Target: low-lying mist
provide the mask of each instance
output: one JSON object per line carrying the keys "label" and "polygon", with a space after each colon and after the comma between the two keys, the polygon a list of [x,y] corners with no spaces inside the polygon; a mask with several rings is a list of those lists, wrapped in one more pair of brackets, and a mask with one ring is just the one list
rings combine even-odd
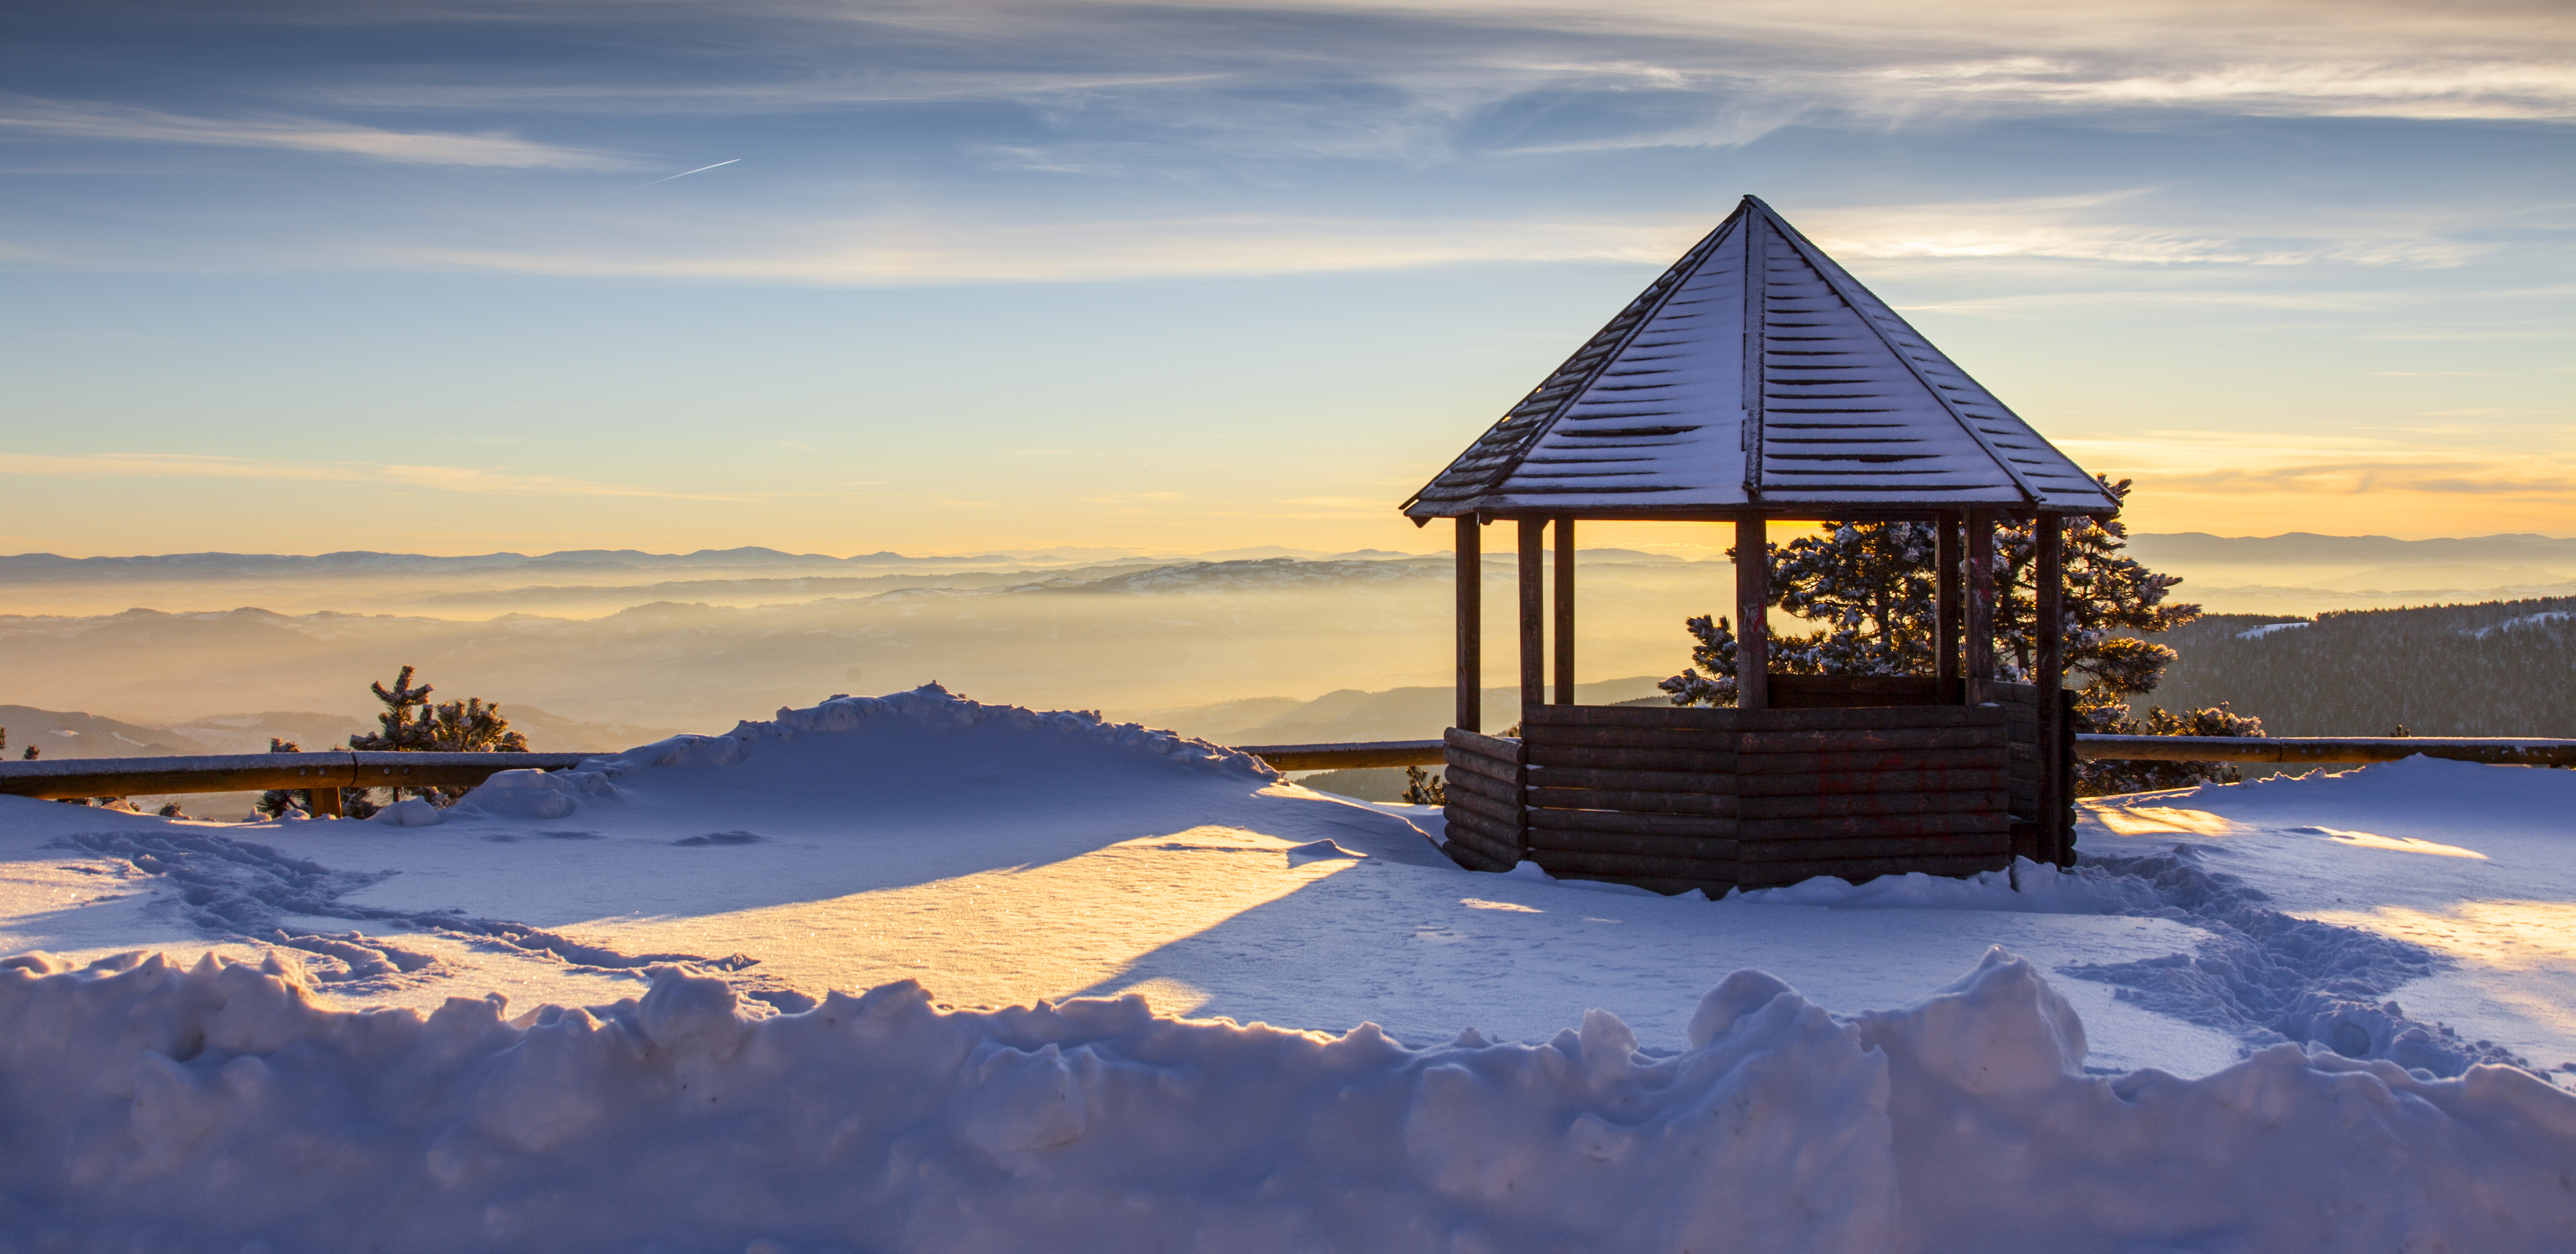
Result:
{"label": "low-lying mist", "polygon": [[[981,698],[1135,718],[1257,698],[1301,701],[1344,689],[1447,688],[1453,673],[1450,557],[1107,564],[1047,570],[898,573],[859,596],[841,593],[837,575],[685,580],[700,598],[651,600],[605,613],[565,614],[566,600],[665,591],[676,581],[525,584],[508,571],[441,571],[402,594],[454,604],[545,606],[470,618],[388,610],[133,608],[109,614],[0,615],[1,700],[161,727],[248,711],[305,711],[356,718],[372,711],[367,685],[410,663],[447,698],[474,695],[572,720],[636,730],[725,730],[734,720],[840,693],[883,693],[935,680]],[[1732,567],[1607,549],[1579,562],[1577,662],[1584,681],[1668,675],[1688,662],[1687,615],[1723,610],[1731,597]],[[1487,683],[1508,688],[1517,674],[1513,563],[1498,557],[1487,562]],[[368,607],[400,582],[390,571],[352,571],[341,604]],[[306,606],[338,596],[328,576],[294,579]],[[1412,735],[1437,735],[1439,717]],[[1503,723],[1512,702],[1493,703]]]}
{"label": "low-lying mist", "polygon": [[[272,735],[317,748],[340,743],[375,711],[366,685],[414,664],[443,697],[497,700],[540,749],[617,749],[679,731],[713,731],[837,693],[885,693],[936,680],[982,699],[1100,712],[1239,743],[1430,737],[1447,724],[1452,676],[1452,558],[1368,550],[1339,554],[1267,548],[1183,556],[1073,549],[923,558],[881,553],[844,558],[747,548],[664,556],[622,550],[456,557],[363,553],[294,557],[214,553],[130,558],[0,557],[0,727],[52,757],[261,750]],[[2576,569],[2576,541],[2522,535],[2427,541],[2300,535],[2236,539],[2189,534],[2133,536],[2131,551],[2155,569],[2187,576],[2176,596],[2214,611],[2281,615],[2576,594],[2576,585],[2449,589],[2486,580],[2535,581]],[[1577,657],[1586,702],[1642,698],[1689,659],[1682,619],[1731,607],[1731,565],[1605,546],[1579,553]],[[2306,645],[2243,646],[2215,623],[2174,638],[2187,655],[2162,703],[2234,700],[2239,711],[2353,735],[2402,717],[2449,729],[2493,722],[2446,709],[2341,711],[2256,674]],[[1500,730],[1516,705],[1516,563],[1504,552],[1485,562],[1487,730]],[[2510,658],[2488,659],[2497,691],[2557,683],[2517,637]],[[2533,713],[2492,734],[2541,734]]]}

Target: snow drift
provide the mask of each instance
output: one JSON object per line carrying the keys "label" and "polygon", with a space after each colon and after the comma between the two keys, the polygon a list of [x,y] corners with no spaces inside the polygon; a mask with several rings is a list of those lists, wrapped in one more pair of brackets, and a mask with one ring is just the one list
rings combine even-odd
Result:
{"label": "snow drift", "polygon": [[1738,971],[1701,1000],[1683,1053],[1649,1057],[1620,1020],[1597,1010],[1547,1044],[1404,1048],[1368,1025],[1339,1037],[1155,1016],[1134,996],[973,1013],[946,1009],[909,981],[765,1019],[743,1015],[722,980],[670,966],[641,999],[506,1018],[500,998],[451,1000],[434,1014],[323,1009],[291,966],[127,957],[75,970],[39,954],[0,963],[0,1127],[0,1249],[11,1250],[1219,1250],[1702,1250],[2563,1249],[2576,1240],[2576,1100],[2515,1069],[2481,1067],[2447,1082],[2283,1045],[2205,1079],[2081,1076],[2083,1026],[2029,963],[2000,952],[1919,1006],[1838,1020],[1766,974]]}
{"label": "snow drift", "polygon": [[1279,778],[1260,758],[1134,723],[1112,724],[1090,711],[1043,711],[970,701],[934,684],[882,697],[834,696],[811,709],[780,708],[774,720],[741,722],[724,736],[685,735],[586,761],[570,772],[512,771],[496,774],[460,801],[461,813],[525,819],[561,819],[600,799],[703,800],[738,806],[788,788],[806,805],[865,802],[872,810],[954,807],[962,787],[988,805],[1000,795],[1037,795],[1060,806],[1065,785],[1113,771],[1126,776],[1147,765],[1163,768],[1150,783],[1168,786],[1189,779],[1266,783]]}

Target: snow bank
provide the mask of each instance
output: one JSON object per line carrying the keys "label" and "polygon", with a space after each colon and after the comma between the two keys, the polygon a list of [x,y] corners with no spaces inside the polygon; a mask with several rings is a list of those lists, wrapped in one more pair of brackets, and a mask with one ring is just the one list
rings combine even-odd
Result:
{"label": "snow bank", "polygon": [[1106,723],[1095,711],[1049,712],[973,702],[935,684],[883,697],[834,696],[811,709],[781,708],[772,721],[744,721],[723,736],[682,735],[620,753],[587,759],[571,771],[502,771],[465,795],[448,812],[397,804],[375,820],[397,826],[420,826],[469,817],[538,821],[564,819],[605,802],[704,803],[776,807],[776,790],[791,790],[805,805],[863,801],[876,810],[956,806],[960,786],[1018,784],[1004,794],[1038,791],[1070,774],[1157,772],[1163,785],[1184,777],[1266,784],[1281,778],[1256,756],[1142,725]]}
{"label": "snow bank", "polygon": [[[2081,864],[2065,870],[2019,858],[2012,869],[1956,878],[1923,875],[1884,876],[1859,885],[1824,876],[1789,886],[1728,894],[1728,903],[1819,906],[1842,909],[1935,909],[2153,917],[2188,923],[2205,934],[2196,951],[2121,962],[2078,962],[2061,968],[2064,974],[2117,986],[2120,999],[2183,1021],[2224,1031],[2256,1048],[2284,1043],[2313,1044],[2351,1058],[2390,1060],[2426,1078],[2458,1076],[2477,1063],[2530,1066],[2528,1061],[2491,1042],[2467,1040],[2449,1027],[2412,1018],[2387,995],[2440,969],[2440,957],[2418,944],[2362,928],[2302,918],[2275,908],[2271,895],[2205,863],[2210,847],[2180,841],[2165,851],[2084,852]],[[2179,791],[2154,796],[2188,799],[2197,792]]]}
{"label": "snow bank", "polygon": [[1797,904],[1839,908],[1979,910],[2018,913],[2179,915],[2148,883],[2083,867],[2067,870],[2017,857],[2011,869],[1955,878],[1917,873],[1881,876],[1858,885],[1836,877],[1818,876],[1794,885],[1729,893],[1728,900],[1755,904]]}
{"label": "snow bank", "polygon": [[1804,1250],[2271,1248],[2544,1250],[2576,1242],[2576,1100],[2500,1067],[2441,1082],[2283,1046],[2197,1082],[2144,1071],[2113,1082],[2079,1074],[2084,1028],[2030,964],[1996,950],[1970,975],[1917,1006],[1839,1021],[1767,975],[1738,971],[1702,1000],[1684,1053],[1647,1057],[1621,1020],[1597,1010],[1546,1045],[1490,1045],[1470,1033],[1448,1046],[1408,1051],[1368,1025],[1340,1037],[1156,1017],[1135,996],[982,1012],[949,1011],[910,981],[766,1019],[743,1015],[722,980],[667,966],[640,1000],[506,1018],[500,999],[453,999],[437,1012],[324,1010],[290,967],[127,958],[73,971],[39,954],[0,963],[0,1114],[13,1151],[0,1159],[0,1250],[1119,1250]]}

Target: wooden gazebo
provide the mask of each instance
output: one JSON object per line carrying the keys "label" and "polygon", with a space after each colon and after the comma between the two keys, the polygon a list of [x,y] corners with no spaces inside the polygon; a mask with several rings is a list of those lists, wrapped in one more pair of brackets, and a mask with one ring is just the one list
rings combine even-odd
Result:
{"label": "wooden gazebo", "polygon": [[[1418,524],[1456,520],[1457,715],[1446,735],[1448,852],[1466,868],[1497,871],[1531,859],[1553,875],[1617,880],[1669,892],[1911,872],[1962,874],[2007,866],[2014,854],[2057,863],[2071,859],[2071,697],[2063,686],[2063,517],[2116,513],[2115,499],[1758,198],[1750,197],[1402,507]],[[1738,708],[1594,707],[1574,705],[1574,524],[1580,519],[1733,522],[1737,547]],[[1767,523],[1831,519],[1926,521],[1938,528],[1936,676],[1840,678],[1770,674],[1767,665]],[[1482,525],[1506,519],[1517,523],[1521,707],[1516,740],[1480,734]],[[2036,673],[2029,684],[1996,681],[1994,530],[2005,516],[2036,520]],[[1553,528],[1553,613],[1543,567]]]}

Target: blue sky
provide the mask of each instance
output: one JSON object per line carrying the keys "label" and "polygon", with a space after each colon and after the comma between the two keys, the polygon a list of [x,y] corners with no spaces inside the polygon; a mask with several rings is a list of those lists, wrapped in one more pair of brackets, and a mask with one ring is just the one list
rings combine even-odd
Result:
{"label": "blue sky", "polygon": [[[0,19],[0,551],[671,548],[752,544],[837,553],[1073,545],[1436,547],[1393,508],[1748,191],[1762,195],[2087,467],[2139,479],[2132,521],[2149,530],[2576,534],[2576,19],[2564,5],[1301,4],[394,3],[14,4]],[[1696,532],[1663,528],[1624,539],[1688,544]]]}

